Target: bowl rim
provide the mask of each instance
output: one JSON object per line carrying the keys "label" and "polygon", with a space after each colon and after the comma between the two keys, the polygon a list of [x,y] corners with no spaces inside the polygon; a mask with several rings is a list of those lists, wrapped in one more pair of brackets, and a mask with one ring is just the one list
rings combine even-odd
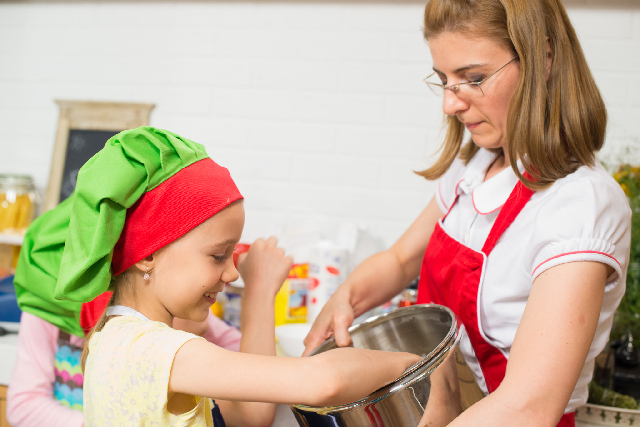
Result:
{"label": "bowl rim", "polygon": [[[362,399],[343,405],[320,407],[304,405],[290,405],[294,408],[307,412],[324,414],[347,411],[382,399],[391,393],[405,387],[418,380],[425,374],[429,372],[429,368],[437,361],[442,360],[447,353],[459,343],[464,327],[455,313],[448,307],[436,304],[417,304],[399,308],[389,312],[374,316],[348,329],[349,333],[368,327],[375,323],[379,323],[390,318],[395,318],[412,311],[421,311],[427,308],[437,308],[449,315],[452,321],[449,330],[445,336],[435,348],[419,361],[405,370],[398,378],[386,384]],[[318,354],[320,349],[336,341],[332,336],[307,355],[307,357]]]}

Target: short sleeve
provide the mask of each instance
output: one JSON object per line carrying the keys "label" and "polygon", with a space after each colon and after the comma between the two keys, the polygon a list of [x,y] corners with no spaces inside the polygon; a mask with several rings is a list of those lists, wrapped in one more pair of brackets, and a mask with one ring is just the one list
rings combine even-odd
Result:
{"label": "short sleeve", "polygon": [[535,195],[530,202],[535,204],[537,195],[544,200],[536,216],[529,253],[524,260],[533,260],[529,266],[533,280],[544,271],[560,264],[578,261],[596,261],[610,266],[616,271],[608,279],[605,291],[611,290],[625,275],[628,262],[630,243],[630,226],[631,212],[626,197],[617,183],[604,172],[583,167],[571,176],[558,181],[547,190]]}
{"label": "short sleeve", "polygon": [[90,351],[85,365],[84,404],[85,426],[124,425],[129,426],[200,425],[211,427],[210,399],[194,396],[196,406],[185,414],[175,415],[167,410],[169,382],[172,367],[176,353],[189,340],[202,338],[187,332],[173,329],[161,322],[146,320],[142,321],[130,316],[118,316],[108,321],[102,330],[94,333],[89,343]]}

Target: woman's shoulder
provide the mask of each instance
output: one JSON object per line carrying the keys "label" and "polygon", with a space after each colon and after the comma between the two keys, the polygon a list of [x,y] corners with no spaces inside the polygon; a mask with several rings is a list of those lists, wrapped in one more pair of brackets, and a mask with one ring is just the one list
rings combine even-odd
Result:
{"label": "woman's shoulder", "polygon": [[527,268],[534,278],[549,268],[562,263],[577,261],[595,261],[610,265],[618,274],[610,277],[606,291],[613,289],[623,275],[628,259],[631,211],[624,192],[610,174],[599,164],[592,166],[583,166],[570,175],[558,180],[550,187],[535,193],[525,208],[528,232],[527,247],[524,258],[527,262]]}
{"label": "woman's shoulder", "polygon": [[583,165],[574,172],[563,178],[559,179],[547,189],[539,192],[540,198],[544,199],[553,200],[566,206],[568,202],[575,201],[578,206],[587,204],[607,210],[619,208],[618,212],[621,213],[627,212],[630,216],[630,211],[627,199],[622,189],[612,176],[597,160],[593,166]]}

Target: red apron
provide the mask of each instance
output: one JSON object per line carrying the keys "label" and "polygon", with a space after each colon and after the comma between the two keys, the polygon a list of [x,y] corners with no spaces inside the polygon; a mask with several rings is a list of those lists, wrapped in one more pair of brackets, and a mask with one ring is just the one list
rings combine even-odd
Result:
{"label": "red apron", "polygon": [[[503,353],[484,339],[480,331],[478,308],[478,293],[483,275],[485,261],[504,232],[512,223],[534,193],[519,181],[514,188],[499,214],[480,253],[458,242],[446,233],[439,222],[435,227],[424,256],[418,288],[418,303],[434,303],[449,307],[462,320],[484,376],[487,388],[489,393],[495,391],[505,376],[507,359]],[[557,427],[575,427],[575,413],[563,415]],[[451,206],[457,201],[457,196]]]}

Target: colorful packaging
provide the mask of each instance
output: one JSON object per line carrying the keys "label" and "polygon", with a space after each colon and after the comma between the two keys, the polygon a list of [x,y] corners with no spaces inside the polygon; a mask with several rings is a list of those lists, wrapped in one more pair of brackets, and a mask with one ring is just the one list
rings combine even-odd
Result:
{"label": "colorful packaging", "polygon": [[303,264],[294,264],[291,269],[289,274],[276,296],[275,305],[275,326],[290,323],[305,323],[307,319],[307,290],[309,282],[308,275],[309,265],[305,263]]}
{"label": "colorful packaging", "polygon": [[318,244],[313,253],[312,260],[309,265],[309,277],[310,279],[308,291],[307,314],[307,322],[313,322],[329,299],[341,283],[346,279],[348,272],[348,250],[334,245],[329,242],[323,241]]}

